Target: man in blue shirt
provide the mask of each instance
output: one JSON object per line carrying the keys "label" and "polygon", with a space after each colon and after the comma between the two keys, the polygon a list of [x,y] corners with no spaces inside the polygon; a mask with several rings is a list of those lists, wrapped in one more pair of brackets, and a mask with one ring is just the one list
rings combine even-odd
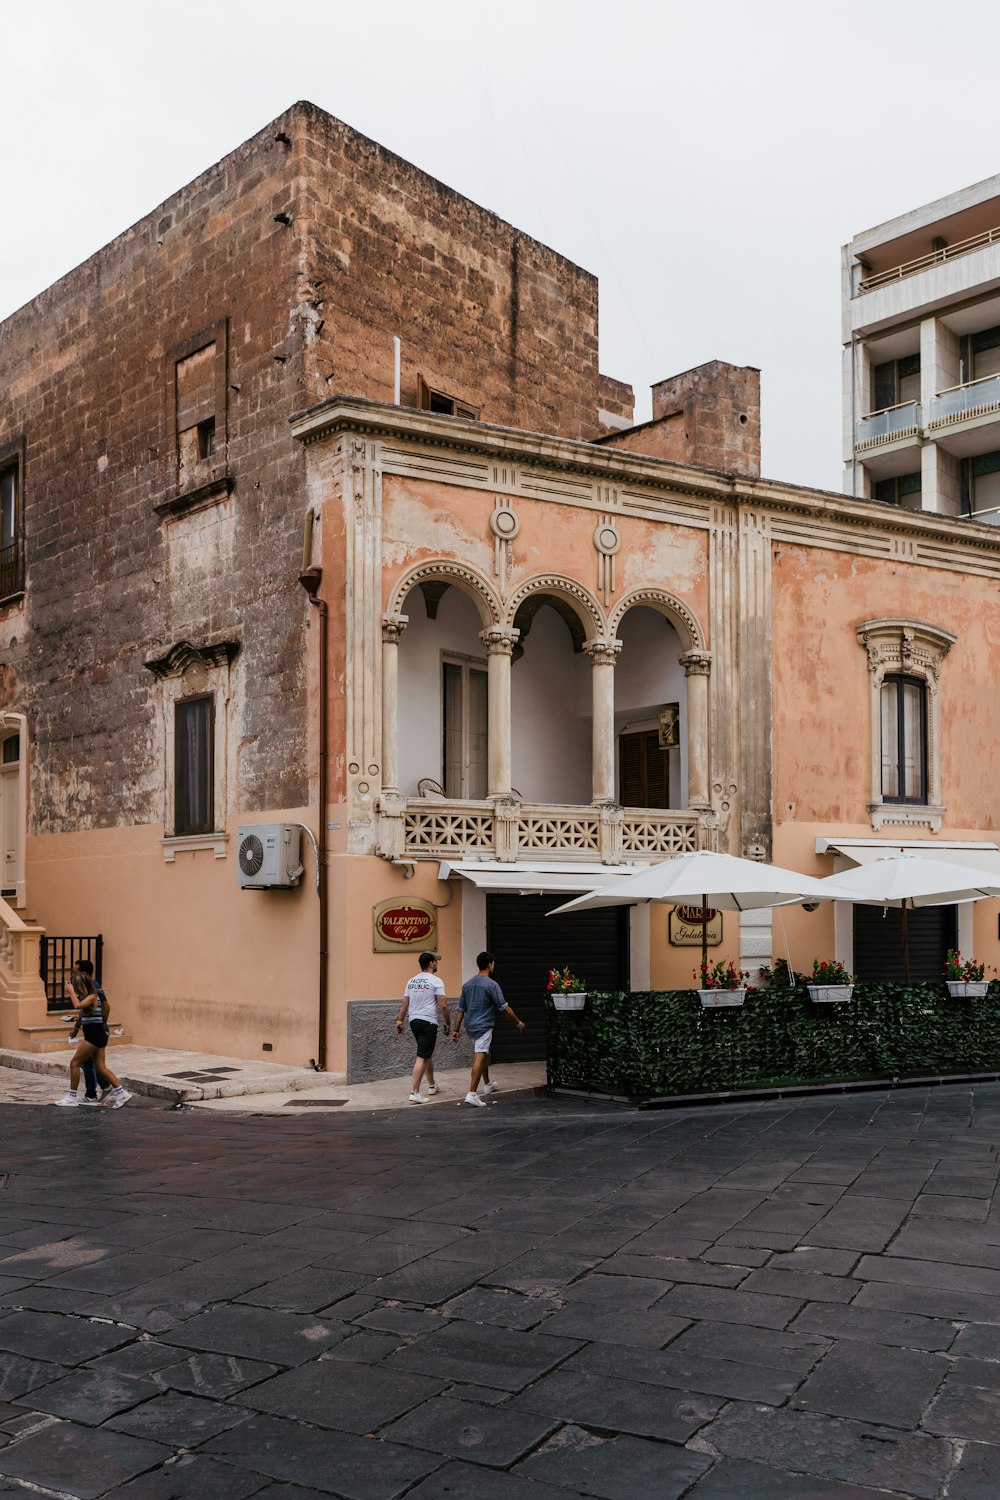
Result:
{"label": "man in blue shirt", "polygon": [[457,1009],[452,1041],[457,1043],[463,1022],[474,1046],[474,1058],[471,1075],[470,1088],[465,1100],[466,1104],[481,1107],[485,1106],[485,1098],[478,1094],[479,1081],[485,1081],[484,1096],[498,1091],[499,1085],[489,1081],[488,1060],[494,1024],[498,1013],[505,1013],[523,1034],[525,1027],[507,1003],[500,987],[491,977],[495,961],[491,952],[483,951],[477,955],[478,974],[463,985]]}

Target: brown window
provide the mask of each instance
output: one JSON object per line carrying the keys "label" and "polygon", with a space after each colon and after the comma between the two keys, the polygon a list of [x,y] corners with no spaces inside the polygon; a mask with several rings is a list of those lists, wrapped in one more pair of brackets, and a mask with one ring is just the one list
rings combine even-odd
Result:
{"label": "brown window", "polygon": [[0,465],[0,598],[20,591],[23,586],[23,552],[21,540],[20,462],[14,461]]}
{"label": "brown window", "polygon": [[418,375],[419,409],[478,420],[481,409],[446,393],[432,388],[425,382],[422,376]]}
{"label": "brown window", "polygon": [[670,807],[668,750],[660,748],[658,730],[652,730],[622,734],[619,738],[619,799],[623,805],[629,807],[666,809]]}
{"label": "brown window", "polygon": [[166,372],[169,431],[176,449],[178,488],[181,492],[196,490],[222,480],[226,472],[227,407],[228,395],[227,372],[227,322],[223,320],[168,352]]}
{"label": "brown window", "polygon": [[214,816],[214,695],[207,694],[177,701],[175,707],[175,835],[181,835],[213,832]]}
{"label": "brown window", "polygon": [[881,722],[881,789],[883,802],[927,803],[927,725],[926,684],[920,679],[903,675],[890,675],[883,678],[880,696]]}

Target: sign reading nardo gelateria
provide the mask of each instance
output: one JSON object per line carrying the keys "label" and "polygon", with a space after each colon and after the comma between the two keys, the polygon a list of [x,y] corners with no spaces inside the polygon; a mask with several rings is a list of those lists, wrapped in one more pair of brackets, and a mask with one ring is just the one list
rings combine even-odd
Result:
{"label": "sign reading nardo gelateria", "polygon": [[[702,908],[697,906],[677,906],[669,913],[669,943],[674,946],[702,946]],[[710,907],[707,911],[707,945],[712,947],[719,946],[722,941],[722,913]]]}
{"label": "sign reading nardo gelateria", "polygon": [[373,906],[373,952],[381,952],[432,949],[436,946],[437,928],[436,908],[432,903],[418,899],[406,900],[388,899]]}

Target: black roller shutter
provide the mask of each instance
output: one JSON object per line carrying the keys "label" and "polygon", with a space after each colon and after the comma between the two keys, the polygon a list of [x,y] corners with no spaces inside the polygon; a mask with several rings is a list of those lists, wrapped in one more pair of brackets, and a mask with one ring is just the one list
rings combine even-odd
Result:
{"label": "black roller shutter", "polygon": [[[856,905],[854,909],[854,971],[860,980],[872,982],[885,981],[903,981],[903,965],[900,908]],[[957,945],[957,907],[950,905],[910,909],[907,914],[910,975],[912,981],[940,979],[947,950]]]}
{"label": "black roller shutter", "polygon": [[497,959],[494,976],[517,1015],[527,1023],[523,1036],[502,1016],[497,1023],[491,1056],[497,1061],[533,1061],[545,1058],[545,997],[549,969],[568,965],[593,991],[627,989],[629,984],[628,908],[611,908],[550,918],[545,914],[571,898],[564,895],[527,896],[496,894],[487,895],[487,946]]}

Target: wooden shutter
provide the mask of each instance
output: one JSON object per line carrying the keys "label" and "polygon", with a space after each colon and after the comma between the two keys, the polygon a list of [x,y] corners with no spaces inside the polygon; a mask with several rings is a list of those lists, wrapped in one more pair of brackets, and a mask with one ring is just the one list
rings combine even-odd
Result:
{"label": "wooden shutter", "polygon": [[214,831],[214,736],[213,731],[214,699],[210,694],[180,701],[175,706],[175,834],[196,834]]}
{"label": "wooden shutter", "polygon": [[664,809],[669,808],[669,767],[668,752],[660,748],[657,729],[620,735],[619,742],[619,798],[624,806]]}

